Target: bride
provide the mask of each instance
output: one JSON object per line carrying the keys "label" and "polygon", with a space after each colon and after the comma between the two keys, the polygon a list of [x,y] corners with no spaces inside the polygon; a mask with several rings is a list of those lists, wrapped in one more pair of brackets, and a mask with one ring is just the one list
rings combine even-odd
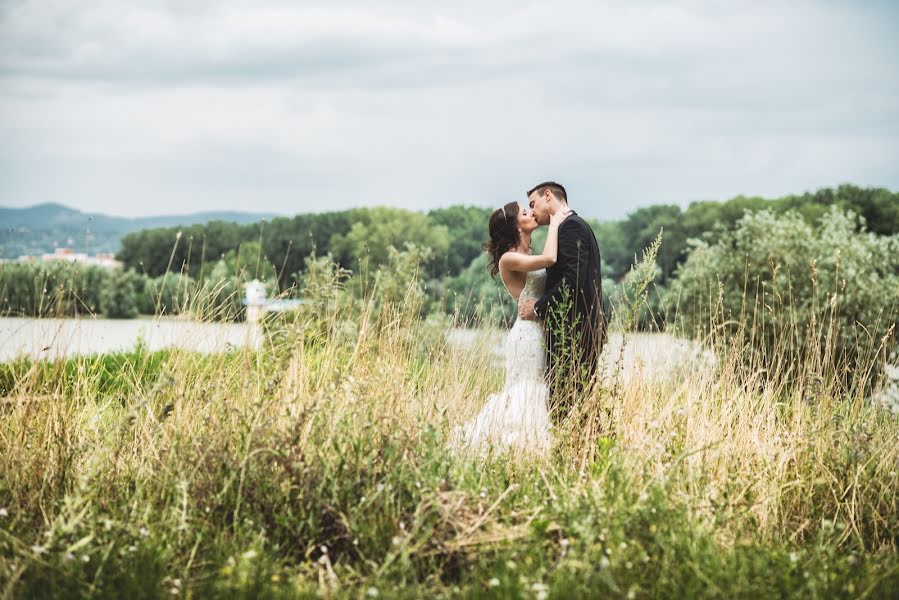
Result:
{"label": "bride", "polygon": [[[478,416],[454,430],[454,439],[458,447],[482,452],[511,449],[531,454],[543,453],[551,447],[550,422],[547,406],[548,390],[544,377],[546,365],[542,322],[517,319],[510,331],[505,342],[505,380],[502,392],[490,395]],[[490,257],[491,275],[499,274],[507,290],[519,305],[526,300],[540,298],[545,290],[546,268],[555,264],[557,257],[559,226],[571,212],[567,206],[551,217],[543,254],[530,255],[531,235],[537,229],[538,223],[532,209],[511,202],[491,213],[488,225],[490,239],[484,246]]]}

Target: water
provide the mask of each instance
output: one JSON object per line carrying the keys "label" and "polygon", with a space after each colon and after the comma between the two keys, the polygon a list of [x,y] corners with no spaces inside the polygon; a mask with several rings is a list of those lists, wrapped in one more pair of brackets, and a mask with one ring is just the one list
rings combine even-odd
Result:
{"label": "water", "polygon": [[175,347],[207,353],[224,351],[237,346],[259,347],[261,334],[257,325],[242,323],[204,323],[173,317],[120,320],[84,318],[80,319],[41,319],[8,317],[0,319],[0,362],[5,362],[20,356],[44,359],[54,359],[67,356],[104,353],[133,349],[139,340],[151,350]]}

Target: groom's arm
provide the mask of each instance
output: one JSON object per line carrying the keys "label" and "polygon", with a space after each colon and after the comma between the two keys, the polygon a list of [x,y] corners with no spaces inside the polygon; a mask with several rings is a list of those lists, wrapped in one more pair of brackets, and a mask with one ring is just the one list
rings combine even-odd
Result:
{"label": "groom's arm", "polygon": [[575,301],[573,295],[575,290],[591,281],[589,270],[591,245],[589,235],[584,224],[576,221],[568,221],[560,227],[557,267],[561,269],[561,276],[557,284],[548,290],[534,305],[534,311],[537,317],[543,319],[563,301],[563,289],[566,285],[570,291],[570,303]]}

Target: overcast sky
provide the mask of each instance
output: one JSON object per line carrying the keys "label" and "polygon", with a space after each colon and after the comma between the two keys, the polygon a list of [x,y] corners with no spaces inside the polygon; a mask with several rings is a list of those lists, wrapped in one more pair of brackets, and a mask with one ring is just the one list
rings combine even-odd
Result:
{"label": "overcast sky", "polygon": [[104,1],[0,0],[0,206],[22,206],[55,201],[87,211],[124,215],[183,213],[214,209],[299,213],[377,204],[424,209],[461,203],[494,206],[524,198],[524,190],[543,179],[557,179],[568,187],[572,206],[591,218],[620,218],[638,206],[747,195],[778,196],[848,182],[899,189],[899,2],[766,0],[571,2],[400,1],[358,2]]}

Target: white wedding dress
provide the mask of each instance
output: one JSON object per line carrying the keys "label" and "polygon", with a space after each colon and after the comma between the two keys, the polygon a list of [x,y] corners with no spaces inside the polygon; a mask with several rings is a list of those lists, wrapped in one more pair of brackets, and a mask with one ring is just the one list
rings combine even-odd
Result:
{"label": "white wedding dress", "polygon": [[[547,408],[548,390],[544,377],[546,365],[543,324],[539,321],[528,321],[518,318],[510,330],[505,343],[505,380],[503,390],[498,394],[491,394],[482,410],[476,417],[455,430],[454,437],[457,446],[483,454],[493,450],[513,450],[533,454],[544,454],[551,446],[551,426]],[[540,298],[544,292],[546,281],[546,269],[527,273],[525,285],[519,297],[519,305],[526,300]]]}

